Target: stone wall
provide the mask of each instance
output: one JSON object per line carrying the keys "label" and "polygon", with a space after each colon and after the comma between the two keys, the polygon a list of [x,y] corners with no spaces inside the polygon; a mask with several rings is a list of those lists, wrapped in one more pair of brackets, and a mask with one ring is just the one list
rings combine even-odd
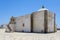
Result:
{"label": "stone wall", "polygon": [[48,11],[48,32],[54,32],[54,14],[53,13]]}
{"label": "stone wall", "polygon": [[33,32],[44,32],[44,11],[40,11],[38,12],[34,12],[33,15]]}
{"label": "stone wall", "polygon": [[20,31],[27,32],[31,32],[31,15],[30,14],[28,15],[18,17],[15,19],[16,23],[16,27],[15,31]]}

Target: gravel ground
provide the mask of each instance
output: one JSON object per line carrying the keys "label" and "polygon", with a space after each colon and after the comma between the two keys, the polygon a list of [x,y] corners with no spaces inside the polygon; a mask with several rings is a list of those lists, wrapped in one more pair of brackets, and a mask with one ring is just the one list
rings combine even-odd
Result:
{"label": "gravel ground", "polygon": [[59,30],[55,33],[49,33],[45,34],[41,33],[26,33],[18,32],[6,33],[3,31],[5,29],[1,30],[3,29],[0,29],[0,40],[60,40],[60,30]]}

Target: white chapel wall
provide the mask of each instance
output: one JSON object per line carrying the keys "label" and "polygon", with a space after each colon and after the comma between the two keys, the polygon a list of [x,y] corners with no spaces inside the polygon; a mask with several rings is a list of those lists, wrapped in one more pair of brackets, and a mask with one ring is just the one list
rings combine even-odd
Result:
{"label": "white chapel wall", "polygon": [[33,15],[33,32],[44,32],[44,11],[40,11],[38,12],[34,12]]}
{"label": "white chapel wall", "polygon": [[48,32],[54,32],[54,14],[53,13],[48,11]]}
{"label": "white chapel wall", "polygon": [[17,17],[15,21],[16,21],[16,27],[15,31],[19,31],[30,32],[31,30],[31,15],[24,15],[26,16]]}

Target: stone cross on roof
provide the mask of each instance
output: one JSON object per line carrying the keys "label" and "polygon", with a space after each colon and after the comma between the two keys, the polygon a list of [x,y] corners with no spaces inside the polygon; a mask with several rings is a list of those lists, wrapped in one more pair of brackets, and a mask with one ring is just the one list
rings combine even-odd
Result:
{"label": "stone cross on roof", "polygon": [[45,8],[43,5],[42,8]]}

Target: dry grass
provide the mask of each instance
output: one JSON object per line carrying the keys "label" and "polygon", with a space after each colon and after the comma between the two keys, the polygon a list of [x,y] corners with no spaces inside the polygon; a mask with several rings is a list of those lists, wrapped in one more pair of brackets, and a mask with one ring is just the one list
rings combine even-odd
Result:
{"label": "dry grass", "polygon": [[8,33],[4,33],[4,30],[3,32],[4,29],[0,29],[0,40],[60,40],[60,30],[59,30],[55,33],[41,34],[43,33],[24,33],[18,32]]}

